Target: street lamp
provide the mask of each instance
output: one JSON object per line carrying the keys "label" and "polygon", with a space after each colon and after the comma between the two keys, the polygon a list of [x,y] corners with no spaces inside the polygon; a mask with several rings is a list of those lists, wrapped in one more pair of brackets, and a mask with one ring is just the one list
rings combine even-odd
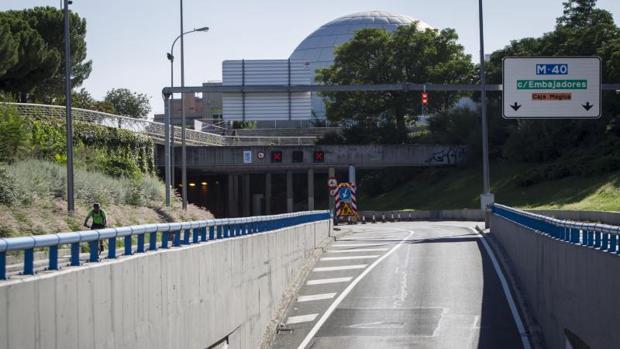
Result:
{"label": "street lamp", "polygon": [[490,190],[489,160],[488,139],[487,107],[486,94],[485,60],[484,43],[483,14],[483,5],[482,0],[479,0],[479,25],[480,47],[480,69],[481,91],[481,110],[482,136],[483,170],[483,192],[481,196],[481,209],[486,212],[488,205],[492,204],[494,200],[494,197]]}
{"label": "street lamp", "polygon": [[75,209],[74,200],[74,186],[73,151],[73,138],[72,115],[71,111],[72,105],[72,97],[71,92],[72,88],[71,75],[71,62],[70,39],[70,20],[69,5],[73,2],[69,0],[64,0],[64,20],[65,62],[65,77],[66,111],[66,135],[67,157],[67,204],[69,213],[73,213]]}
{"label": "street lamp", "polygon": [[[204,27],[196,28],[192,30],[185,32],[176,37],[171,46],[170,51],[166,53],[167,58],[170,62],[170,87],[174,87],[174,71],[173,67],[174,59],[174,47],[177,41],[180,39],[182,40],[184,35],[196,32],[207,32],[210,28],[206,26]],[[172,170],[168,169],[166,173],[168,177],[166,182],[169,188],[170,183],[174,183],[174,152],[171,150],[167,150],[170,157],[166,164],[167,167],[172,166]],[[170,147],[174,148],[174,126],[169,124],[171,123],[167,116],[166,120],[169,130],[171,130],[170,134],[166,132],[167,139],[171,139]],[[186,208],[187,204],[187,198],[185,186],[186,179],[186,175],[183,175],[183,187],[182,191],[183,195],[183,207]],[[183,146],[183,150],[185,153],[185,119],[183,114],[182,130]],[[172,95],[167,100],[168,116],[172,115],[171,104]],[[186,169],[186,162],[184,158],[182,166],[185,174]],[[166,204],[169,205],[170,200],[168,190],[167,193]],[[183,98],[182,99],[182,109],[184,113],[184,107]],[[183,76],[184,72],[182,68],[182,80],[184,80]]]}

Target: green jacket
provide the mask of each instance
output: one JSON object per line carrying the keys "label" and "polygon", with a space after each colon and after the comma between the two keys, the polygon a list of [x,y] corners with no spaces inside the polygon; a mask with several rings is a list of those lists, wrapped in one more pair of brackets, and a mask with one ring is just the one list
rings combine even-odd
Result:
{"label": "green jacket", "polygon": [[105,225],[106,223],[106,214],[104,210],[99,208],[99,212],[95,212],[93,211],[95,210],[91,209],[88,214],[86,218],[86,223],[90,217],[91,219],[92,217],[92,223],[94,224]]}

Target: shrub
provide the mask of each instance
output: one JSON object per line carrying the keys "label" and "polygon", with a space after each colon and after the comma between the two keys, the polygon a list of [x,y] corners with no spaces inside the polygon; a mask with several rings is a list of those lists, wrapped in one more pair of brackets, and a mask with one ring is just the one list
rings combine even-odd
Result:
{"label": "shrub", "polygon": [[11,162],[15,160],[27,150],[29,142],[28,132],[29,133],[27,121],[18,116],[14,108],[7,106],[0,106],[0,161]]}
{"label": "shrub", "polygon": [[0,166],[0,204],[6,204],[8,205],[13,204],[19,200],[19,189],[16,185],[15,180],[12,176],[8,174],[6,169]]}

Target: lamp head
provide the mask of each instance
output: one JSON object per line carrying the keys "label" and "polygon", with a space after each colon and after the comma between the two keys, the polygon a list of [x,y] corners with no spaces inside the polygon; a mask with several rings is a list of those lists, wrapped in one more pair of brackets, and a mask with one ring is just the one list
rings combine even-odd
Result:
{"label": "lamp head", "polygon": [[167,53],[167,59],[171,61],[175,60],[174,59],[174,56],[170,53]]}
{"label": "lamp head", "polygon": [[209,30],[209,27],[208,26],[204,26],[206,27],[197,28],[194,30],[201,32],[205,32]]}

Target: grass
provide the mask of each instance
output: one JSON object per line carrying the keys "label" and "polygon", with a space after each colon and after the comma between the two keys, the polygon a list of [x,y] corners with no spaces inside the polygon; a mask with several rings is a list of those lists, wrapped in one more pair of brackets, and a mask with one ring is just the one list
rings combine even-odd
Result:
{"label": "grass", "polygon": [[100,202],[107,213],[109,226],[122,226],[173,221],[199,220],[213,218],[210,212],[191,205],[183,212],[179,198],[173,198],[172,208],[163,208],[164,196],[164,185],[158,178],[146,175],[138,178],[117,178],[79,168],[75,168],[75,184],[76,210],[74,214],[68,214],[66,210],[66,171],[63,165],[51,162],[38,160],[24,160],[8,165],[0,164],[1,176],[0,191],[6,191],[0,197],[13,199],[9,202],[0,203],[0,237],[44,234],[80,230],[85,229],[82,225],[89,209],[94,202]]}
{"label": "grass", "polygon": [[[511,163],[495,163],[491,168],[492,190],[495,194],[496,202],[524,208],[535,208],[589,210],[620,211],[620,171],[597,176],[580,177],[574,176],[552,181],[547,181],[528,186],[517,185],[516,177],[532,169],[533,164]],[[364,195],[362,182],[358,204],[360,210],[439,209],[479,208],[479,198],[482,184],[481,167],[472,165],[467,167],[433,168],[420,170],[407,182],[398,188],[373,197]]]}

